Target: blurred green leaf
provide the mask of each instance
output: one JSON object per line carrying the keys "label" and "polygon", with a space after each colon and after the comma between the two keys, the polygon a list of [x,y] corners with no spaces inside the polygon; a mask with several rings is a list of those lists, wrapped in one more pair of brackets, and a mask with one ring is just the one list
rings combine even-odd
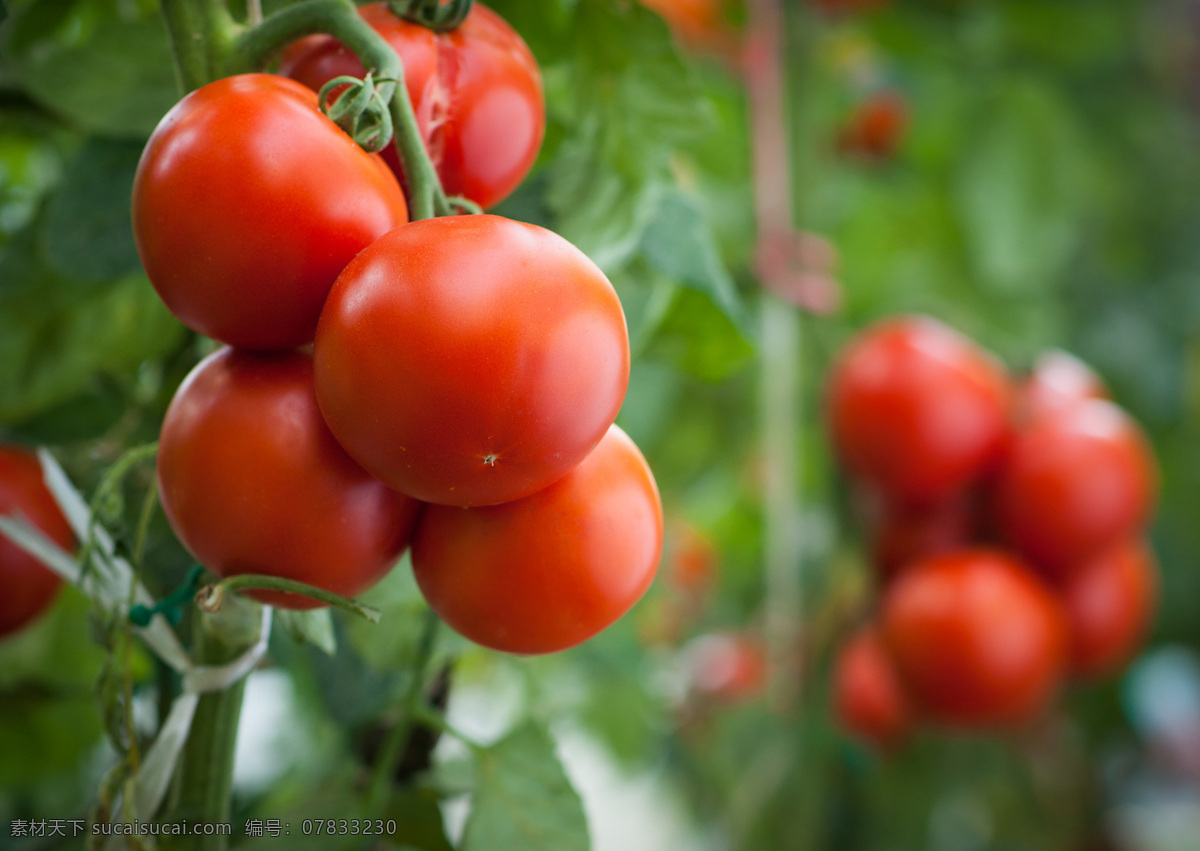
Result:
{"label": "blurred green leaf", "polygon": [[418,851],[453,851],[453,847],[446,836],[437,795],[431,791],[414,786],[397,791],[388,802],[385,818],[394,819],[398,827],[397,833],[388,840]]}
{"label": "blurred green leaf", "polygon": [[280,626],[291,639],[301,644],[308,644],[330,656],[336,654],[337,646],[331,613],[328,608],[303,611],[280,609],[275,612]]}

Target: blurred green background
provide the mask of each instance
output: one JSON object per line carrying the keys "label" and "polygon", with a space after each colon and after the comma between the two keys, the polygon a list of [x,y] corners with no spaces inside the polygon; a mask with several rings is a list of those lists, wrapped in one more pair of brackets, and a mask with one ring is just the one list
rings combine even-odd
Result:
{"label": "blurred green background", "polygon": [[[761,393],[781,392],[761,370],[747,102],[729,49],[745,16],[735,5],[718,8],[706,43],[672,31],[655,12],[623,0],[503,0],[491,4],[525,37],[545,71],[549,132],[535,172],[496,212],[549,226],[582,247],[611,275],[626,309],[636,361],[620,422],[645,452],[658,478],[669,520],[661,579],[632,613],[592,643],[550,658],[518,659],[476,649],[442,631],[440,660],[455,658],[449,719],[470,736],[554,760],[550,730],[600,851],[836,849],[1200,849],[1200,523],[1200,380],[1200,1],[1173,0],[898,0],[860,12],[787,4],[787,106],[797,224],[836,247],[841,308],[827,315],[796,314],[802,416],[794,436],[801,455],[803,609],[794,613],[805,639],[801,699],[778,710],[761,695],[698,695],[696,638],[714,633],[758,635],[763,627]],[[886,759],[837,732],[827,709],[828,654],[871,598],[859,532],[848,516],[820,419],[823,371],[846,336],[879,316],[918,310],[944,319],[1024,370],[1044,348],[1063,347],[1090,362],[1151,436],[1163,475],[1153,542],[1164,572],[1161,612],[1145,657],[1115,682],[1071,689],[1058,713],[1035,732],[987,739],[925,733]],[[143,0],[15,0],[0,27],[0,438],[52,447],[87,494],[122,449],[153,439],[174,388],[207,347],[169,316],[142,273],[129,229],[129,191],[143,140],[179,95],[157,4]],[[379,627],[334,616],[332,634],[299,642],[277,625],[268,667],[252,676],[239,751],[235,828],[250,818],[342,817],[403,689],[422,603],[404,566],[365,598],[386,612]],[[130,665],[138,730],[153,733],[162,673],[144,650],[125,651],[118,627],[94,622],[80,593],[67,590],[45,620],[0,646],[0,848],[78,847],[80,840],[11,839],[12,819],[86,818],[122,740],[123,693],[111,681]],[[460,830],[474,789],[477,803],[509,764],[500,745],[472,764],[456,744],[427,737],[407,769],[416,782],[391,805],[409,827],[408,848],[508,849],[504,842]],[[882,90],[900,93],[908,116],[893,152],[866,157],[836,143],[859,103]],[[175,587],[190,563],[158,518],[145,582],[158,594]],[[716,573],[708,594],[689,591],[686,560],[699,558]],[[144,475],[129,482],[129,505],[148,483]],[[110,517],[119,529],[130,510],[116,505]]]}

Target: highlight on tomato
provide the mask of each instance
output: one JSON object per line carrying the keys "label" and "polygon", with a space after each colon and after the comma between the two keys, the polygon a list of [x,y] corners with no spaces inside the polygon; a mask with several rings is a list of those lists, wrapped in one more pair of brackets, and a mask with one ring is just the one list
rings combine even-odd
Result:
{"label": "highlight on tomato", "polygon": [[413,536],[412,565],[417,584],[432,610],[459,634],[487,648],[518,654],[542,654],[565,650],[593,637],[628,612],[653,582],[662,551],[663,515],[657,487],[648,465],[631,439],[618,426],[612,426],[593,452],[562,479],[529,497],[499,505],[470,508],[430,505],[422,511]]}
{"label": "highlight on tomato", "polygon": [[[29,523],[62,549],[70,551],[75,545],[74,535],[64,515],[44,482],[42,467],[36,455],[18,446],[0,444],[0,515],[17,517]],[[0,639],[16,633],[35,621],[51,606],[62,584],[60,577],[5,536],[0,535]]]}
{"label": "highlight on tomato", "polygon": [[390,486],[423,502],[463,506],[498,504],[529,496],[563,477],[594,449],[615,419],[628,385],[630,353],[624,314],[614,288],[597,266],[578,249],[550,230],[491,215],[445,217],[414,222],[388,233],[358,255],[344,270],[330,294],[320,320],[315,347],[316,386],[322,412],[337,439],[362,466]]}
{"label": "highlight on tomato", "polygon": [[[404,66],[405,84],[428,152],[448,195],[462,195],[487,209],[501,201],[523,181],[538,155],[545,129],[542,79],[539,67],[524,41],[498,14],[476,1],[459,27],[439,33],[395,15],[383,1],[359,7],[360,16],[396,50]],[[348,75],[361,78],[365,72],[359,60],[331,35],[314,35],[296,42],[284,52],[278,71],[317,91],[335,77]],[[393,145],[382,154],[398,177],[404,174]]]}
{"label": "highlight on tomato", "polygon": [[[345,596],[355,596],[371,587],[390,571],[407,545],[419,504],[379,483],[353,461],[337,443],[320,415],[314,390],[312,359],[307,352],[257,353],[224,348],[207,357],[186,378],[170,404],[162,428],[158,458],[158,474],[162,507],[176,535],[197,561],[222,578],[242,574],[262,574],[294,580]],[[310,598],[290,593],[260,590],[247,593],[261,602],[284,608],[305,609],[322,605]]]}

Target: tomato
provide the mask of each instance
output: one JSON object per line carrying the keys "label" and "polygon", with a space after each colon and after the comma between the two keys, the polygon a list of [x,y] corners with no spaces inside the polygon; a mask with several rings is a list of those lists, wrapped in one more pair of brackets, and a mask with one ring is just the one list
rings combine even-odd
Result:
{"label": "tomato", "polygon": [[658,490],[650,470],[638,449],[619,427],[612,426],[594,451],[561,480],[524,499],[490,507],[464,508],[429,505],[423,510],[414,533],[412,559],[415,578],[430,607],[456,631],[482,646],[513,653],[538,654],[562,651],[591,638],[626,613],[646,591],[654,577],[662,550],[663,520]]}
{"label": "tomato", "polygon": [[901,94],[890,90],[870,95],[857,105],[838,134],[838,149],[844,153],[880,160],[891,158],[898,148],[908,124],[908,108],[906,100]]}
{"label": "tomato", "polygon": [[766,649],[757,637],[742,632],[728,632],[704,635],[693,641],[687,649],[690,672],[690,686],[693,693],[707,699],[726,704],[737,704],[760,697],[766,690],[767,664]]}
{"label": "tomato", "polygon": [[828,413],[834,442],[848,470],[880,489],[886,498],[909,507],[927,507],[952,499],[991,470],[999,459],[1008,436],[1009,384],[1002,367],[965,337],[933,319],[918,316],[884,320],[861,333],[844,348],[832,370],[828,384]]}
{"label": "tomato", "polygon": [[630,355],[624,316],[614,289],[602,272],[579,250],[549,230],[489,215],[421,220],[392,231],[361,253],[343,272],[332,291],[320,321],[315,348],[316,385],[322,411],[338,440],[365,468],[397,490],[426,502],[457,505],[497,504],[528,496],[565,475],[595,447],[617,415],[627,387]]}
{"label": "tomato", "polygon": [[408,220],[403,192],[380,158],[367,154],[318,109],[315,94],[297,83],[273,75],[248,74],[215,81],[189,94],[164,117],[148,141],[137,170],[133,193],[133,224],[138,250],[150,280],[170,310],[191,329],[244,349],[285,349],[311,342],[324,299],[337,276],[352,257],[382,234]]}
{"label": "tomato", "polygon": [[912,710],[875,624],[857,631],[840,650],[835,661],[833,680],[833,702],[835,717],[842,728],[850,734],[885,750],[895,747],[907,736],[913,723]]}
{"label": "tomato", "polygon": [[1083,677],[1100,677],[1113,673],[1133,656],[1144,637],[1156,607],[1158,587],[1157,571],[1153,554],[1143,541],[1131,539],[1109,548],[1074,572],[1062,590],[1071,636],[1072,671]]}
{"label": "tomato", "polygon": [[[173,529],[194,558],[218,575],[263,574],[295,580],[347,596],[355,596],[375,584],[393,567],[409,540],[418,504],[373,479],[340,448],[320,416],[313,387],[311,356],[303,352],[261,354],[225,348],[207,357],[185,379],[168,409],[161,434],[157,467],[163,508]],[[293,609],[315,608],[317,601],[290,593],[257,591],[250,594],[263,603]]]}
{"label": "tomato", "polygon": [[931,508],[912,510],[887,506],[873,536],[872,554],[875,565],[885,580],[893,578],[905,567],[915,561],[963,547],[969,544],[975,536],[976,524],[974,505],[972,499],[961,497]]}
{"label": "tomato", "polygon": [[1085,400],[1039,417],[1018,434],[996,482],[993,503],[995,525],[1005,540],[1035,563],[1054,574],[1065,574],[1111,545],[1134,534],[1149,518],[1156,488],[1156,466],[1142,431],[1120,408],[1104,400]]}
{"label": "tomato", "polygon": [[[0,445],[0,515],[15,516],[25,520],[64,550],[73,550],[75,541],[71,528],[44,482],[41,465],[36,456],[18,447]],[[61,585],[59,576],[4,536],[0,534],[0,638],[12,634],[29,624],[51,605]]]}
{"label": "tomato", "polygon": [[[384,2],[360,7],[359,13],[398,53],[404,66],[405,82],[427,149],[448,194],[465,196],[486,208],[495,205],[515,189],[532,167],[541,145],[545,124],[541,73],[536,62],[523,40],[499,15],[477,2],[459,28],[440,34],[395,16]],[[363,65],[332,36],[319,35],[300,40],[285,51],[278,71],[316,90],[338,75],[364,76]],[[384,155],[398,176],[404,174],[393,146]]]}
{"label": "tomato", "polygon": [[1024,418],[1029,419],[1087,399],[1104,399],[1108,397],[1105,386],[1094,372],[1082,361],[1066,352],[1059,350],[1051,350],[1039,356],[1029,376],[1021,387],[1018,407]]}
{"label": "tomato", "polygon": [[884,597],[882,615],[883,637],[906,689],[920,712],[945,725],[966,728],[992,728],[1019,724],[1035,717],[1048,703],[1060,685],[1067,664],[1068,638],[1064,612],[1057,598],[1023,563],[1005,554],[986,550],[962,550],[934,557],[911,566],[898,577]]}
{"label": "tomato", "polygon": [[685,597],[694,602],[702,602],[710,592],[715,581],[719,562],[719,554],[713,543],[706,535],[686,521],[678,520],[674,523],[674,539],[669,550],[669,567],[667,579],[671,586]]}

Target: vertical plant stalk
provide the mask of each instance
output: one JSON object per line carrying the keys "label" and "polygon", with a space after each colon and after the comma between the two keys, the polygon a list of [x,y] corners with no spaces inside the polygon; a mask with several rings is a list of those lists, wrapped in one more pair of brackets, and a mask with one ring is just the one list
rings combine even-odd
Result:
{"label": "vertical plant stalk", "polygon": [[[801,502],[798,484],[800,471],[797,447],[802,441],[799,395],[801,334],[799,320],[793,308],[764,290],[761,302],[761,370],[760,383],[764,462],[764,505],[765,629],[769,656],[768,681],[770,700],[778,710],[791,705],[799,693],[798,656],[803,599],[801,579]],[[791,165],[785,111],[783,44],[786,21],[781,0],[750,0],[744,54],[753,160],[755,211],[760,257],[764,256],[769,241],[793,230]]]}
{"label": "vertical plant stalk", "polygon": [[225,4],[217,0],[162,0],[162,11],[181,88],[185,94],[198,88],[220,76],[219,67],[229,50],[237,31],[237,27]]}

